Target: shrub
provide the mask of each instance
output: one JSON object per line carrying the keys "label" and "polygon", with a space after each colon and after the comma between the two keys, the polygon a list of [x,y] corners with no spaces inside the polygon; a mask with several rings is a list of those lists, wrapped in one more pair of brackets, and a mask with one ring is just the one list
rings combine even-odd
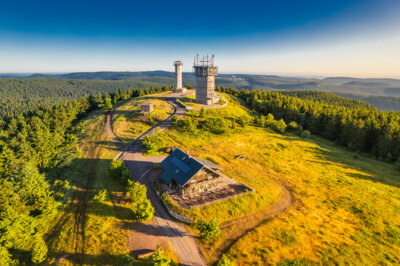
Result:
{"label": "shrub", "polygon": [[274,131],[282,133],[285,131],[287,126],[283,119],[278,120],[280,121],[275,121],[274,125],[273,126]]}
{"label": "shrub", "polygon": [[230,260],[227,255],[223,254],[220,261],[217,264],[217,266],[233,266],[236,265],[232,262]]}
{"label": "shrub", "polygon": [[143,200],[145,201],[140,202],[136,202],[132,204],[132,208],[133,214],[134,219],[140,221],[149,221],[153,218],[154,212],[155,212],[153,207],[148,199]]}
{"label": "shrub", "polygon": [[138,182],[134,182],[130,180],[128,183],[128,189],[129,196],[132,201],[132,202],[137,203],[144,201],[147,197],[147,190],[146,186]]}
{"label": "shrub", "polygon": [[224,118],[207,118],[204,122],[203,126],[202,127],[204,130],[209,131],[215,134],[222,134],[228,131],[228,126]]}
{"label": "shrub", "polygon": [[185,118],[180,120],[179,119],[178,125],[182,130],[194,133],[195,132],[197,131],[198,121],[192,117],[190,116],[185,116]]}
{"label": "shrub", "polygon": [[200,238],[204,241],[210,242],[214,242],[220,238],[221,234],[221,232],[218,223],[214,220],[212,220],[208,222],[201,220],[197,223],[196,227],[200,232]]}
{"label": "shrub", "polygon": [[96,201],[101,203],[102,202],[106,201],[107,199],[107,190],[103,189],[104,190],[101,190],[92,198]]}
{"label": "shrub", "polygon": [[315,264],[313,263],[309,260],[305,258],[297,258],[297,259],[290,260],[292,259],[287,259],[279,263],[278,266],[305,266],[311,265]]}
{"label": "shrub", "polygon": [[246,127],[250,122],[250,118],[248,116],[244,115],[242,115],[239,119],[239,123],[242,127]]}
{"label": "shrub", "polygon": [[172,115],[171,119],[173,123],[176,123],[178,121],[178,117],[176,115]]}
{"label": "shrub", "polygon": [[129,196],[132,202],[132,206],[131,208],[133,212],[133,216],[135,220],[142,221],[147,221],[152,219],[154,214],[154,209],[151,204],[151,203],[147,198],[147,189],[145,185],[141,184],[138,182],[129,181],[128,184],[128,190]]}
{"label": "shrub", "polygon": [[266,123],[266,117],[262,115],[254,120],[256,121],[255,122],[257,126],[264,127]]}
{"label": "shrub", "polygon": [[119,160],[112,160],[110,163],[109,170],[110,176],[118,180],[123,184],[128,184],[128,182],[130,179],[130,173],[128,169],[126,167],[123,161]]}
{"label": "shrub", "polygon": [[150,115],[149,118],[148,124],[151,126],[153,126],[155,123],[155,121],[152,115]]}
{"label": "shrub", "polygon": [[300,137],[305,138],[309,138],[311,134],[310,131],[306,130],[305,130],[300,133]]}
{"label": "shrub", "polygon": [[145,153],[150,154],[154,152],[156,152],[161,148],[163,147],[164,143],[164,141],[160,134],[156,134],[152,136],[147,136],[143,138],[142,143]]}
{"label": "shrub", "polygon": [[42,237],[38,236],[36,236],[35,242],[33,246],[32,255],[32,262],[36,264],[42,263],[46,258],[47,256],[48,249]]}
{"label": "shrub", "polygon": [[160,249],[156,249],[158,250],[152,255],[152,260],[154,265],[157,266],[167,266],[171,264],[171,260],[163,255]]}
{"label": "shrub", "polygon": [[291,130],[296,130],[300,127],[299,126],[295,121],[291,121],[288,125],[288,129]]}
{"label": "shrub", "polygon": [[200,114],[200,117],[204,117],[205,113],[205,112],[204,108],[201,108],[200,112],[199,116]]}

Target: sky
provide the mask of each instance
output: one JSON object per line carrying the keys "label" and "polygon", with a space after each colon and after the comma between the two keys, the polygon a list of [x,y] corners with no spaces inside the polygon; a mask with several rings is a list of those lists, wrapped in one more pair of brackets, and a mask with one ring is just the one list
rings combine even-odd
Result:
{"label": "sky", "polygon": [[324,77],[329,76],[384,77],[400,78],[400,0],[283,0],[237,1],[213,0],[193,1],[189,0],[159,1],[150,0],[110,1],[42,0],[38,1],[0,0],[0,73],[57,73],[91,71],[137,71],[158,70],[173,71],[173,60],[179,59],[184,61],[183,71],[190,71],[195,54],[214,54],[220,73],[242,73]]}

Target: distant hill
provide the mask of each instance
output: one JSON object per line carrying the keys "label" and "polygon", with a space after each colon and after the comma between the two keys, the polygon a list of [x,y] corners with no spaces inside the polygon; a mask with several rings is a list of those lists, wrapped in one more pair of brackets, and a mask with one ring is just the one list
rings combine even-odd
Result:
{"label": "distant hill", "polygon": [[[328,77],[323,79],[296,77],[286,77],[274,75],[229,74],[221,74],[216,77],[216,85],[226,87],[233,87],[239,89],[252,89],[257,88],[263,90],[311,90],[331,92],[341,95],[348,95],[355,99],[365,99],[365,101],[383,110],[393,110],[400,111],[396,98],[389,98],[395,96],[400,96],[400,79],[378,78],[369,78],[365,79],[348,77]],[[0,78],[9,77],[28,79],[50,79],[73,80],[95,80],[118,81],[130,81],[137,85],[142,85],[161,86],[174,84],[175,80],[175,73],[158,70],[156,71],[126,72],[113,72],[109,71],[95,72],[84,72],[53,74],[44,74],[38,73],[29,75],[25,74],[0,74]],[[195,78],[193,74],[189,72],[183,72],[183,84],[195,85]],[[375,96],[382,98],[373,98]]]}

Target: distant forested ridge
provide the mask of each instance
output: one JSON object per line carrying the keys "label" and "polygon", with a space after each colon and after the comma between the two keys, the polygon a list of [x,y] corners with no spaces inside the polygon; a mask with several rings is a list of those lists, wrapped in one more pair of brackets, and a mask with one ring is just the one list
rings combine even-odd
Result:
{"label": "distant forested ridge", "polygon": [[379,96],[365,95],[359,94],[339,93],[335,93],[343,97],[345,97],[357,100],[363,101],[372,105],[381,110],[386,111],[393,111],[400,112],[400,96],[396,97],[397,96]]}
{"label": "distant forested ridge", "polygon": [[92,95],[113,93],[119,90],[131,90],[137,88],[154,87],[158,87],[161,83],[150,81],[106,80],[77,80],[55,79],[16,79],[2,78],[0,81],[0,117],[18,115],[29,111],[33,111],[41,107],[50,107],[56,104],[74,100]]}
{"label": "distant forested ridge", "polygon": [[[125,72],[116,72],[104,71],[102,72],[84,72],[60,74],[44,74],[22,75],[10,74],[0,75],[0,115],[14,115],[28,110],[32,110],[39,106],[50,106],[55,103],[62,102],[66,99],[75,99],[86,96],[96,94],[97,90],[102,93],[109,93],[119,89],[124,90],[130,88],[157,87],[175,83],[175,72],[159,71]],[[271,75],[227,74],[221,74],[216,77],[216,85],[224,87],[232,87],[237,89],[284,90],[306,90],[331,92],[346,97],[363,100],[382,110],[400,111],[400,79],[363,79],[344,77],[317,79],[319,78],[286,77]],[[183,72],[183,84],[195,84],[195,76],[189,72]],[[35,90],[42,92],[38,98]],[[15,77],[13,79],[4,77]],[[6,79],[13,80],[5,82]]]}
{"label": "distant forested ridge", "polygon": [[[74,172],[73,160],[80,157],[76,134],[80,129],[74,127],[74,121],[83,117],[92,110],[102,108],[107,110],[111,108],[113,103],[149,93],[155,93],[170,90],[169,86],[155,89],[137,89],[121,91],[82,98],[53,106],[48,108],[42,107],[28,113],[5,119],[0,118],[0,260],[0,265],[23,265],[40,264],[45,260],[47,255],[46,235],[54,224],[54,220],[60,210],[67,202],[73,190],[69,175]],[[99,85],[97,93],[101,90],[106,91],[109,84],[100,82],[94,84]],[[50,92],[57,96],[60,91],[51,92],[45,89],[37,94]],[[47,80],[42,84],[44,88]],[[112,89],[121,88],[116,86]]]}
{"label": "distant forested ridge", "polygon": [[[367,104],[357,101],[353,103],[351,99],[341,99],[336,95],[317,92],[281,92],[253,90],[239,90],[232,88],[220,88],[217,90],[232,94],[243,99],[249,107],[263,115],[272,114],[277,119],[283,119],[287,123],[294,121],[298,123],[304,129],[308,130],[312,133],[320,135],[337,143],[345,146],[354,151],[364,152],[372,155],[379,159],[393,162],[400,159],[400,113],[394,112],[387,112],[381,111]],[[318,99],[318,95],[322,96]]]}
{"label": "distant forested ridge", "polygon": [[352,99],[341,97],[329,92],[309,91],[304,90],[300,91],[279,91],[281,94],[289,96],[296,97],[306,100],[309,100],[317,102],[324,103],[332,105],[337,105],[347,107],[353,109],[361,108],[370,109],[375,109],[373,106],[363,101]]}

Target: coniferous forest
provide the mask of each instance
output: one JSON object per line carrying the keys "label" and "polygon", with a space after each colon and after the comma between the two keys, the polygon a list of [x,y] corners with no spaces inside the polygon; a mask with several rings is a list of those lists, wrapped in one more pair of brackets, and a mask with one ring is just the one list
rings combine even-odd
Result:
{"label": "coniferous forest", "polygon": [[227,88],[221,87],[216,90],[232,94],[244,100],[249,107],[263,115],[272,114],[277,120],[282,119],[287,123],[294,121],[304,129],[347,147],[351,150],[369,154],[381,160],[385,160],[389,162],[399,161],[400,157],[400,113],[396,112],[387,112],[381,111],[363,102],[355,100],[343,98],[330,93],[311,91],[291,91],[281,92],[253,90],[239,90],[232,88]]}
{"label": "coniferous forest", "polygon": [[[7,265],[11,263],[42,263],[46,257],[47,251],[45,236],[59,210],[63,208],[71,195],[72,187],[67,177],[70,172],[71,162],[80,155],[77,143],[75,121],[86,116],[90,111],[101,108],[107,110],[120,100],[126,100],[130,98],[169,90],[169,86],[155,89],[140,89],[118,90],[118,83],[109,89],[106,83],[96,81],[89,85],[94,86],[99,85],[95,91],[100,92],[113,90],[117,92],[106,94],[99,94],[76,100],[69,100],[51,107],[41,106],[36,106],[35,110],[12,117],[0,118],[0,261],[0,265]],[[79,92],[83,85],[70,90],[70,94],[62,95],[63,87],[52,92],[54,97],[61,94],[59,102],[65,101],[70,96],[77,97],[85,92]],[[44,91],[49,92],[43,82],[43,91],[32,91],[32,95],[40,96]],[[26,106],[22,105],[23,109],[29,105],[29,99]],[[30,257],[30,262],[25,261]],[[24,85],[18,85],[20,89]],[[35,103],[40,105],[40,101]]]}
{"label": "coniferous forest", "polygon": [[41,78],[35,79],[14,79],[2,78],[0,81],[0,117],[5,116],[13,116],[30,111],[36,110],[40,107],[51,107],[56,104],[74,100],[92,95],[113,93],[119,90],[128,90],[138,88],[148,88],[160,86],[160,83],[143,80],[130,81],[126,80],[83,80],[45,79]]}

